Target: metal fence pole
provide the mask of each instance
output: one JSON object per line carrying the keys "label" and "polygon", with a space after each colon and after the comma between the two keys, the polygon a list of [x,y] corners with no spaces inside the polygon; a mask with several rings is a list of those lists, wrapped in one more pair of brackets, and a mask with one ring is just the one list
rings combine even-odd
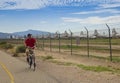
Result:
{"label": "metal fence pole", "polygon": [[44,49],[44,34],[42,35],[43,41],[43,51]]}
{"label": "metal fence pole", "polygon": [[50,40],[50,51],[52,51],[52,49],[51,42],[52,44],[51,39],[51,33],[49,34]]}
{"label": "metal fence pole", "polygon": [[87,32],[87,52],[89,58],[89,33],[87,28],[85,26],[85,28]]}
{"label": "metal fence pole", "polygon": [[111,33],[110,28],[106,23],[107,28],[108,26],[109,38],[109,45],[110,55],[110,59],[112,62],[112,53],[111,40]]}
{"label": "metal fence pole", "polygon": [[73,48],[72,43],[72,38],[73,32],[72,34],[71,30],[69,30],[71,34],[71,38],[70,36],[71,42],[71,56],[73,51],[72,46]]}
{"label": "metal fence pole", "polygon": [[61,48],[60,47],[61,43],[60,38],[60,32],[59,34],[59,52],[60,54]]}

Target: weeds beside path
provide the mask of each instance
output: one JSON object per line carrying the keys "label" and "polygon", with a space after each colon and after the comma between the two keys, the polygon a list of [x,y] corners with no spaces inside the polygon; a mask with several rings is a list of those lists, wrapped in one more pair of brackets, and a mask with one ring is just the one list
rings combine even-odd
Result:
{"label": "weeds beside path", "polygon": [[[60,81],[60,83],[120,83],[120,62],[111,62],[111,61],[98,58],[90,57],[88,58],[87,56],[73,55],[59,53],[51,52],[47,51],[35,50],[36,55],[37,67],[39,69],[42,71],[47,73],[47,74]],[[17,58],[22,60],[24,61],[26,60],[24,56],[26,55],[19,53],[16,49],[15,53],[18,53]],[[19,49],[19,51],[24,51],[23,47],[20,46]],[[13,50],[13,47],[9,47],[12,48]],[[5,43],[4,45],[6,45]]]}
{"label": "weeds beside path", "polygon": [[88,70],[98,72],[105,72],[105,71],[113,73],[120,74],[120,63],[118,62],[112,62],[108,60],[99,59],[91,57],[87,58],[89,57],[78,56],[74,55],[70,56],[72,55],[58,54],[60,53],[53,53],[46,51],[41,51],[37,50],[36,53],[36,54],[38,58],[42,58],[42,60],[46,60],[54,63],[65,65],[69,65],[76,66],[85,70]]}
{"label": "weeds beside path", "polygon": [[[37,68],[45,72],[51,76],[57,79],[58,81],[59,79],[61,83],[119,83],[120,81],[120,77],[119,73],[113,72],[115,67],[116,70],[118,68],[113,66],[113,65],[117,63],[113,63],[109,61],[105,61],[92,58],[82,57],[67,55],[65,55],[57,53],[53,53],[46,51],[44,51],[36,50],[36,54],[37,60],[36,58],[37,62]],[[24,57],[18,57],[21,58],[24,60],[26,60],[22,58],[26,58]],[[113,70],[109,70],[109,68],[113,68]]]}

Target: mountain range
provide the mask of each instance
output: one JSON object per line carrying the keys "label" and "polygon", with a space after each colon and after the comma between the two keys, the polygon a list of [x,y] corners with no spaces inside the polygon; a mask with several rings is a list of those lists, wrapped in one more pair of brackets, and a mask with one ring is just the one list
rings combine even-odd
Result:
{"label": "mountain range", "polygon": [[0,39],[4,39],[14,37],[18,38],[19,37],[24,37],[29,33],[33,35],[34,36],[39,36],[43,34],[45,35],[49,34],[49,32],[36,30],[33,30],[29,29],[31,30],[17,32],[10,33],[6,33],[0,32]]}
{"label": "mountain range", "polygon": [[8,38],[10,34],[8,33],[6,33],[0,32],[0,39],[4,39]]}

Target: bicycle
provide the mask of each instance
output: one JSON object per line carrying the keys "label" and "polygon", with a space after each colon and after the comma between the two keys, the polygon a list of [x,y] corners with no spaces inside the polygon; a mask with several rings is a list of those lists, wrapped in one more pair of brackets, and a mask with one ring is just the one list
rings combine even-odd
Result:
{"label": "bicycle", "polygon": [[30,49],[29,47],[28,54],[28,60],[27,60],[30,67],[31,68],[33,64],[34,70],[35,71],[36,66],[35,59],[35,55],[33,49]]}

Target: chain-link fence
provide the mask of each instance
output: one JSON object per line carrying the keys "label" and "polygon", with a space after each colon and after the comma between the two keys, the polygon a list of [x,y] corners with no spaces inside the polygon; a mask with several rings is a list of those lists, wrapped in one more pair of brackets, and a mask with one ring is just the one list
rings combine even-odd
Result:
{"label": "chain-link fence", "polygon": [[77,32],[73,32],[69,30],[70,31],[66,31],[63,33],[57,32],[54,34],[42,35],[41,39],[40,37],[38,41],[39,43],[40,41],[40,45],[43,49],[44,50],[55,52],[66,53],[72,55],[81,55],[91,57],[89,56],[104,58],[109,58],[112,62],[112,59],[116,57],[120,57],[120,41],[119,43],[120,39],[120,28],[116,28],[110,29],[108,25],[105,26],[108,28],[100,30],[94,29],[96,30],[91,30],[89,31],[86,27],[84,31]]}
{"label": "chain-link fence", "polygon": [[[58,32],[58,31],[55,33],[41,34],[43,35],[37,36],[38,47],[39,46],[42,50],[46,51],[57,52],[62,53],[69,54],[73,56],[74,55],[79,55],[91,57],[107,58],[111,60],[111,61],[115,58],[116,58],[120,57],[120,28],[116,28],[110,29],[110,28],[106,23],[106,29],[98,30],[97,29],[93,30],[88,30],[85,26],[83,31],[76,32],[72,32],[71,30],[66,31],[63,33]],[[17,44],[23,44],[23,39],[20,40],[16,39],[10,39],[6,42]]]}

